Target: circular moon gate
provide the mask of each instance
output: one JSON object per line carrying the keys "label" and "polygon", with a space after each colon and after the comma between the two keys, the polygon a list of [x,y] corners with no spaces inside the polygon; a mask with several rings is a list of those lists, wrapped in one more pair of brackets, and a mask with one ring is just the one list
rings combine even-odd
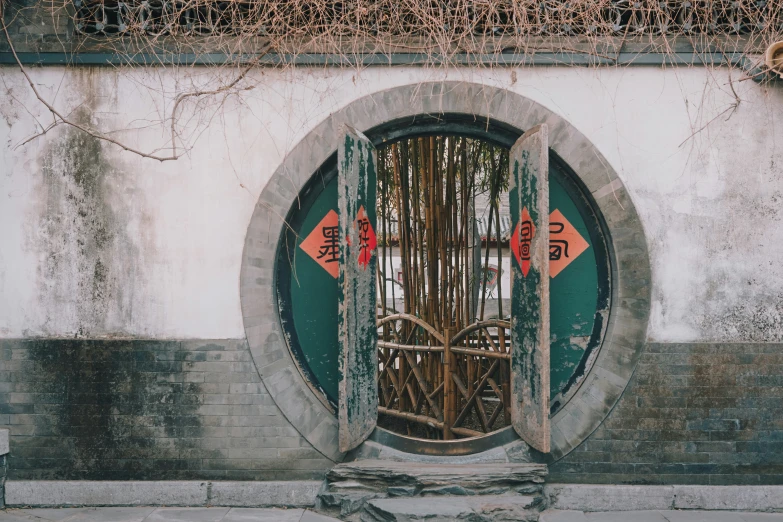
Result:
{"label": "circular moon gate", "polygon": [[[289,347],[278,310],[280,300],[276,261],[289,226],[285,216],[300,204],[299,193],[305,191],[313,173],[324,168],[340,142],[339,127],[343,122],[363,131],[382,127],[387,122],[409,120],[417,115],[449,113],[461,114],[466,122],[493,120],[516,135],[543,122],[549,126],[549,147],[566,165],[570,165],[604,220],[612,277],[609,317],[604,340],[582,382],[569,393],[570,397],[551,418],[551,460],[558,460],[578,446],[603,422],[617,403],[632,376],[644,346],[649,318],[651,273],[645,232],[631,196],[609,161],[589,139],[566,120],[533,100],[502,88],[462,81],[436,81],[397,86],[361,97],[328,116],[291,149],[262,190],[247,227],[240,276],[240,298],[247,344],[264,386],[288,422],[313,448],[336,463],[346,458],[338,446],[338,422],[334,413],[304,376]],[[486,443],[496,444],[501,435],[515,441],[515,432],[507,429],[480,439],[482,447],[457,441],[438,442],[395,438],[394,444],[405,451],[442,454],[442,446],[449,445],[449,455],[468,455],[487,448]],[[419,128],[423,134],[444,134],[448,130],[433,120],[429,129]],[[386,132],[389,140],[406,135],[404,128]],[[384,445],[387,432],[377,429],[373,438]],[[474,127],[471,135],[485,140],[490,138]]]}
{"label": "circular moon gate", "polygon": [[[550,166],[551,260],[558,265],[550,282],[551,322],[551,354],[550,391],[551,413],[555,414],[569,401],[590,369],[604,338],[610,309],[611,277],[606,230],[594,203],[580,180],[555,153],[551,153]],[[336,407],[338,391],[338,283],[328,264],[319,263],[315,250],[309,256],[302,245],[316,228],[321,228],[337,208],[337,174],[336,155],[332,155],[313,175],[300,192],[286,219],[288,225],[279,243],[275,266],[278,301],[282,326],[290,349],[303,375],[325,405]],[[508,149],[520,135],[520,131],[494,121],[457,114],[440,114],[436,117],[420,116],[387,123],[372,129],[366,133],[378,148],[400,140],[414,137],[439,135],[462,136],[483,140]]]}

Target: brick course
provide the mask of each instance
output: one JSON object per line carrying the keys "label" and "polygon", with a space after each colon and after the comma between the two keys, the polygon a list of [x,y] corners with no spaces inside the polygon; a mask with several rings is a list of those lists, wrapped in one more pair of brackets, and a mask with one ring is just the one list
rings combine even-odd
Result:
{"label": "brick course", "polygon": [[550,467],[550,482],[639,484],[783,484],[783,344],[722,343],[702,344],[651,344],[646,346],[632,378],[620,401],[600,427],[571,453]]}
{"label": "brick course", "polygon": [[11,451],[7,462],[10,479],[172,480],[177,479],[244,480],[284,480],[320,478],[332,463],[311,447],[280,413],[260,380],[245,341],[49,340],[0,340],[0,427],[10,427]]}

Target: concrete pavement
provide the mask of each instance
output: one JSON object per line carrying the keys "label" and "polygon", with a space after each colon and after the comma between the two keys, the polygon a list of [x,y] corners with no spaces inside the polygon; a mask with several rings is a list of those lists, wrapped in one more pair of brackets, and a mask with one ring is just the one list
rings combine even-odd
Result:
{"label": "concrete pavement", "polygon": [[682,510],[674,511],[632,511],[592,512],[553,510],[549,510],[542,513],[539,522],[783,522],[783,513],[755,513],[743,512]]}
{"label": "concrete pavement", "polygon": [[45,508],[0,510],[0,522],[340,522],[335,519],[302,509],[242,508],[214,507],[208,508],[104,507],[102,508]]}

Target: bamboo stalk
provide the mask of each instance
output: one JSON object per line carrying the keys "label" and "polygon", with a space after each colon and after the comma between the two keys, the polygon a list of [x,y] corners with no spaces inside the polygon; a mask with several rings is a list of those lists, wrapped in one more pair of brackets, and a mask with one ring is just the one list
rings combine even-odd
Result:
{"label": "bamboo stalk", "polygon": [[[404,412],[382,407],[379,407],[379,413],[381,414],[403,419],[408,421],[420,423],[442,431],[443,427],[443,423],[434,418],[423,415],[417,415],[412,413]],[[482,432],[465,428],[453,428],[452,431],[456,434],[467,437],[475,437],[485,435]]]}
{"label": "bamboo stalk", "polygon": [[490,359],[501,359],[510,360],[511,355],[507,353],[495,352],[489,350],[461,347],[453,346],[455,347],[451,347],[451,352],[455,354],[461,354]]}
{"label": "bamboo stalk", "polygon": [[378,340],[378,346],[381,347],[403,351],[424,352],[429,352],[440,353],[444,352],[444,346],[416,345],[403,344]]}
{"label": "bamboo stalk", "polygon": [[[498,195],[504,183],[501,173],[504,160],[499,148],[480,141],[463,137],[429,136],[397,142],[379,151],[379,214],[383,220],[382,269],[378,275],[383,318],[380,322],[382,339],[377,343],[383,368],[379,381],[382,408],[399,413],[396,417],[405,420],[408,434],[427,432],[428,436],[447,439],[480,435],[478,431],[455,426],[460,407],[475,410],[477,425],[488,432],[509,403],[506,399],[488,418],[480,393],[487,384],[487,372],[494,367],[502,374],[493,382],[505,399],[509,355],[506,350],[505,324],[501,321],[483,321],[488,297],[480,262],[488,265],[491,238],[496,237],[498,265],[502,268],[501,223]],[[395,278],[392,230],[393,216],[397,218],[400,264],[402,272],[403,310],[388,309],[385,284],[389,261]],[[476,196],[483,191],[489,193],[490,202],[486,243],[475,235]],[[445,419],[441,425],[421,424],[420,417]],[[484,328],[497,327],[499,346]],[[498,296],[502,299],[502,286],[498,284]],[[396,303],[394,283],[391,300]],[[502,302],[498,309],[502,320]]]}
{"label": "bamboo stalk", "polygon": [[448,327],[444,332],[444,356],[443,360],[444,372],[444,377],[443,381],[444,389],[444,419],[443,436],[444,440],[449,440],[453,439],[453,434],[451,430],[455,423],[456,411],[456,404],[453,387],[452,372],[451,368],[453,364],[450,341],[452,330]]}

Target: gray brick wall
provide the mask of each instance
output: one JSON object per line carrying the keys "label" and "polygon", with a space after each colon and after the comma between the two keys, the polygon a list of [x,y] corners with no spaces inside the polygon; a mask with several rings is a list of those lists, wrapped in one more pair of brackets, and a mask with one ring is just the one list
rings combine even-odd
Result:
{"label": "gray brick wall", "polygon": [[627,389],[616,407],[598,429],[575,450],[550,468],[550,482],[567,482],[641,484],[783,484],[783,344],[647,344]]}
{"label": "gray brick wall", "polygon": [[322,477],[331,462],[311,447],[287,421],[265,390],[244,341],[0,340],[0,427],[9,427],[11,448],[8,460],[8,477],[14,479],[199,479],[224,480],[306,479]]}
{"label": "gray brick wall", "polygon": [[[277,480],[321,478],[332,463],[311,447],[278,410],[260,380],[244,341],[0,340],[0,427],[10,428],[11,450],[7,460],[9,479],[146,479]],[[684,484],[783,484],[783,344],[648,344],[645,349],[628,388],[605,422],[570,454],[550,467],[550,482]]]}

